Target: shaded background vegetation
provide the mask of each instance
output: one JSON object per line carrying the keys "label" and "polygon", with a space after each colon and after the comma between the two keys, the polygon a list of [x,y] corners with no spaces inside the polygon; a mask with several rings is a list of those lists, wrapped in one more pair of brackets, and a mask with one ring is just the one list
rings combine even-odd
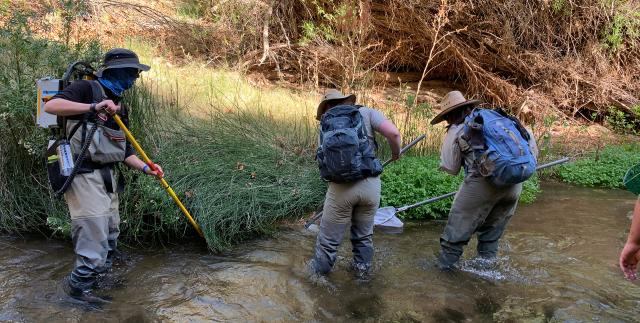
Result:
{"label": "shaded background vegetation", "polygon": [[[374,85],[419,82],[437,79],[447,81],[492,104],[506,106],[516,113],[539,120],[548,113],[569,118],[603,119],[613,106],[635,122],[637,117],[640,52],[640,9],[637,1],[619,0],[480,1],[410,0],[375,1],[369,0],[288,0],[282,1],[256,0],[113,1],[86,1],[82,19],[101,21],[95,28],[96,37],[111,38],[130,34],[132,28],[162,43],[165,50],[176,57],[203,57],[211,62],[236,65],[261,73],[269,78],[321,87],[336,86],[351,90],[364,90]],[[413,88],[420,101],[426,102],[418,88]],[[81,24],[82,33],[87,33],[86,26]]]}

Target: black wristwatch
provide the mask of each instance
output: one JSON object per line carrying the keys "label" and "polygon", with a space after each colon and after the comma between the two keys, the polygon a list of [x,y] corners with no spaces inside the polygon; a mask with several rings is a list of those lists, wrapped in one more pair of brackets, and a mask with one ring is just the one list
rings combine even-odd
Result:
{"label": "black wristwatch", "polygon": [[90,106],[90,112],[92,113],[96,113],[96,107],[97,103],[91,103]]}

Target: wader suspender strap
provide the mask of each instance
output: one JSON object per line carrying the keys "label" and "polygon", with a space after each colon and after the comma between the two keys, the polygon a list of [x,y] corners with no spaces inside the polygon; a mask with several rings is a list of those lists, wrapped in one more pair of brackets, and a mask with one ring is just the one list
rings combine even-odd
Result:
{"label": "wader suspender strap", "polygon": [[[115,164],[106,164],[96,168],[100,173],[104,183],[107,193],[116,193],[113,186],[113,181],[111,171]],[[98,81],[93,80],[89,81],[92,89],[92,103],[98,103],[102,101],[107,98],[107,97],[102,87]],[[83,141],[86,134],[87,122],[91,114],[92,113],[86,113],[83,119]]]}
{"label": "wader suspender strap", "polygon": [[114,193],[111,172],[111,167],[109,166],[107,167],[102,167],[97,170],[99,170],[104,182],[106,191],[109,193]]}

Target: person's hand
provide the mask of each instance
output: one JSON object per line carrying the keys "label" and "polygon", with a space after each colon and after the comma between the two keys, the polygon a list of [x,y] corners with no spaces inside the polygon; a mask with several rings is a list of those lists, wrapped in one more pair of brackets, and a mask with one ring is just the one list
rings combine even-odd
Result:
{"label": "person's hand", "polygon": [[400,154],[392,154],[391,159],[391,161],[396,161],[400,158]]}
{"label": "person's hand", "polygon": [[157,164],[154,164],[154,169],[153,169],[147,165],[143,168],[143,172],[148,175],[151,175],[156,177],[161,178],[165,175],[161,166]]}
{"label": "person's hand", "polygon": [[95,105],[96,106],[96,110],[105,110],[108,114],[112,115],[118,112],[121,108],[120,104],[116,104],[111,100],[105,100]]}
{"label": "person's hand", "polygon": [[640,261],[640,246],[633,243],[627,242],[624,247],[620,255],[619,262],[620,268],[624,274],[626,279],[633,280],[637,278],[636,274],[638,262]]}

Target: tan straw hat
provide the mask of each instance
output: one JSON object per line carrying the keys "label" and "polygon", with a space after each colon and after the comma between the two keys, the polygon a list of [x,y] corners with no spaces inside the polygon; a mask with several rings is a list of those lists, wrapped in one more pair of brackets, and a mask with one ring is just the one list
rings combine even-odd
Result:
{"label": "tan straw hat", "polygon": [[475,105],[481,102],[480,100],[466,100],[460,91],[451,91],[445,95],[440,104],[442,110],[431,122],[432,125],[442,122],[447,114],[459,108],[464,107],[470,105]]}
{"label": "tan straw hat", "polygon": [[334,101],[344,101],[345,104],[354,104],[356,100],[356,94],[344,95],[339,91],[335,89],[330,89],[326,91],[326,92],[317,108],[317,115],[315,119],[320,120],[322,116],[326,111],[326,107],[327,103]]}

